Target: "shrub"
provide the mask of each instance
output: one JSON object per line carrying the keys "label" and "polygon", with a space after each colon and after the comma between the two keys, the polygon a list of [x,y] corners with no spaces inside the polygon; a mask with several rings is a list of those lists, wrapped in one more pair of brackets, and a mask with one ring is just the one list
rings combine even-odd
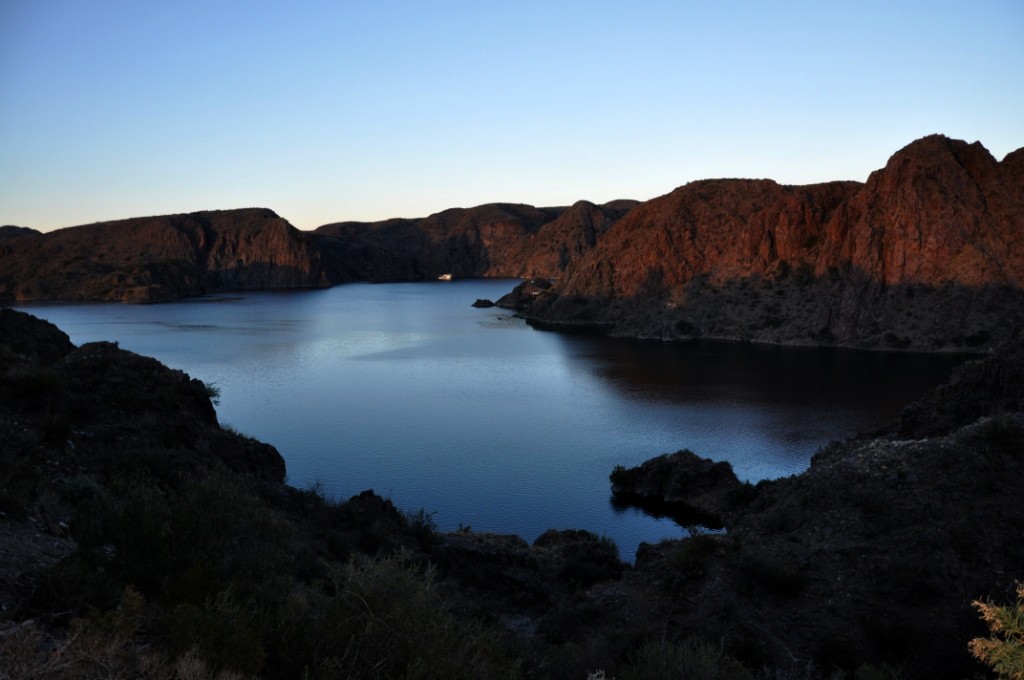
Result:
{"label": "shrub", "polygon": [[672,564],[675,569],[689,577],[703,576],[711,556],[718,550],[719,540],[712,534],[705,533],[696,528],[691,528],[689,537],[676,542],[672,555]]}
{"label": "shrub", "polygon": [[329,580],[310,589],[299,592],[286,605],[280,617],[277,638],[281,645],[276,663],[297,677],[318,678],[518,678],[518,665],[512,661],[497,635],[478,624],[460,622],[445,607],[437,592],[434,570],[419,571],[405,556],[373,558],[364,558],[334,568]]}
{"label": "shrub", "polygon": [[213,673],[194,648],[172,663],[166,655],[139,640],[145,616],[145,600],[131,588],[126,588],[116,609],[72,621],[66,637],[56,637],[33,621],[28,621],[0,635],[0,680],[21,680],[28,677],[37,680],[129,680],[139,678],[151,680],[243,680],[241,676],[225,673]]}
{"label": "shrub", "polygon": [[1002,678],[1012,680],[1024,680],[1024,582],[1018,582],[1017,587],[1017,600],[1015,604],[1004,606],[999,606],[989,602],[974,601],[973,603],[992,633],[989,638],[976,638],[970,641],[969,648],[973,656],[990,666]]}
{"label": "shrub", "polygon": [[703,680],[753,680],[752,672],[724,651],[722,647],[699,639],[691,638],[679,643],[668,643],[664,641],[649,642],[642,646],[627,665],[622,668],[618,676],[620,680],[673,680],[677,678],[699,678]]}
{"label": "shrub", "polygon": [[210,400],[213,405],[219,405],[221,393],[220,388],[214,383],[208,383],[200,381],[205,394]]}
{"label": "shrub", "polygon": [[423,508],[413,512],[401,512],[406,525],[410,530],[412,534],[422,546],[426,547],[440,542],[440,538],[438,534],[437,526],[433,518],[436,513],[427,511]]}
{"label": "shrub", "polygon": [[256,673],[263,667],[266,657],[259,630],[251,613],[235,603],[227,591],[216,597],[211,606],[202,607],[187,603],[178,605],[169,616],[167,635],[171,653],[176,657],[181,657],[190,651],[199,650],[202,656],[220,667],[243,673]]}

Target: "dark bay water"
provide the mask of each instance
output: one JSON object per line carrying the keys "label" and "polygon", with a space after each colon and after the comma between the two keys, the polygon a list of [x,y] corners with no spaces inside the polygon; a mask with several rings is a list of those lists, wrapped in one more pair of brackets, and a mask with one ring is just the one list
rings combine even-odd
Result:
{"label": "dark bay water", "polygon": [[802,472],[819,446],[895,419],[903,405],[944,380],[958,359],[950,357],[767,347],[728,343],[663,344],[536,332],[503,310],[471,308],[475,298],[497,298],[512,288],[512,280],[407,284],[355,284],[317,291],[247,294],[149,306],[106,304],[21,306],[65,329],[75,343],[114,339],[127,349],[156,358],[220,388],[219,420],[277,447],[287,462],[289,483],[302,487],[317,482],[337,498],[372,488],[406,510],[428,509],[442,530],[470,524],[474,530],[516,533],[530,541],[548,528],[583,528],[612,537],[629,560],[640,542],[684,534],[671,520],[653,518],[633,509],[617,510],[610,504],[608,474],[616,464],[634,465],[660,453],[689,448],[703,456],[731,461],[739,478],[754,481]]}

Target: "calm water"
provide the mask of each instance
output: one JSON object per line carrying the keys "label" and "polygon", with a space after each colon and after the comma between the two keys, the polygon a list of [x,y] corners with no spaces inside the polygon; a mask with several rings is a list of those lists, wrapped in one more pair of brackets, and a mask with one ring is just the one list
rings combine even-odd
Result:
{"label": "calm water", "polygon": [[287,463],[289,483],[302,487],[319,481],[335,497],[347,497],[369,487],[408,510],[427,508],[443,530],[469,524],[475,530],[516,533],[530,541],[548,528],[584,528],[616,539],[624,558],[631,559],[639,542],[683,534],[671,520],[652,518],[635,509],[617,510],[609,503],[608,474],[615,464],[633,465],[658,454],[687,447],[704,456],[731,461],[739,477],[753,481],[801,472],[818,446],[894,419],[902,405],[943,380],[956,362],[954,358],[822,350],[802,350],[719,343],[672,345],[564,335],[533,330],[504,310],[471,308],[475,298],[496,298],[513,288],[510,280],[407,284],[353,284],[320,291],[249,294],[150,306],[111,304],[21,306],[63,328],[76,343],[108,339],[220,387],[220,421],[279,448]]}

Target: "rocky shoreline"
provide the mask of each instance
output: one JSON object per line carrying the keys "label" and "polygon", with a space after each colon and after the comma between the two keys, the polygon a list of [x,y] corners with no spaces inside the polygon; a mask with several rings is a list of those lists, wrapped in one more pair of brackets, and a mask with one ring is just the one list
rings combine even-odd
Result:
{"label": "rocky shoreline", "polygon": [[[123,610],[129,592],[142,603],[142,627],[116,650],[137,665],[154,654],[171,666],[190,652],[211,666],[286,678],[288,655],[328,633],[313,624],[284,648],[274,641],[291,615],[279,605],[299,596],[303,608],[336,605],[341,594],[316,585],[340,569],[357,579],[384,569],[390,578],[428,585],[435,603],[416,616],[449,616],[476,631],[459,639],[487,642],[487,675],[517,667],[523,677],[582,677],[598,668],[638,678],[646,658],[718,649],[713,668],[751,678],[757,667],[812,678],[863,668],[900,669],[902,678],[966,677],[980,670],[967,651],[967,641],[986,632],[970,603],[974,599],[1008,600],[1024,571],[1024,509],[1019,502],[1024,467],[1024,337],[1004,344],[992,357],[963,365],[948,383],[913,405],[886,431],[832,444],[818,453],[806,473],[755,485],[740,484],[727,466],[686,451],[653,459],[635,469],[610,471],[615,493],[720,520],[725,530],[640,547],[633,566],[624,564],[612,543],[585,531],[549,531],[530,545],[517,537],[461,531],[439,535],[425,515],[404,513],[369,491],[339,504],[283,484],[284,464],[276,449],[219,427],[208,387],[155,361],[100,342],[75,348],[57,328],[15,310],[0,309],[0,456],[3,490],[0,494],[0,657],[43,668],[56,649],[83,668],[90,663],[75,641],[108,634],[104,618]],[[236,654],[175,628],[178,619],[202,630],[242,635],[256,655]],[[271,618],[222,618],[228,602],[239,613],[256,600]],[[174,540],[178,531],[204,549],[196,554]],[[319,678],[328,665],[305,668]],[[243,543],[223,542],[221,536],[239,536]],[[244,573],[251,586],[234,581]]]}

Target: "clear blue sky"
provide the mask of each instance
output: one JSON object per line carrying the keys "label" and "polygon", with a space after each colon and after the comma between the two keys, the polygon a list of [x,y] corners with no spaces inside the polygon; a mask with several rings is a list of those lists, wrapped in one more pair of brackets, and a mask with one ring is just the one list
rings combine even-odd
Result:
{"label": "clear blue sky", "polygon": [[0,223],[45,229],[134,216],[253,206],[270,207],[304,230],[335,220],[422,216],[445,208],[501,201],[563,206],[579,199],[652,198],[694,179],[713,177],[770,177],[786,184],[865,178],[901,146],[934,132],[982,143],[998,158],[1024,145],[1024,0],[805,2],[676,1],[356,2],[218,2],[214,0],[0,0]]}

